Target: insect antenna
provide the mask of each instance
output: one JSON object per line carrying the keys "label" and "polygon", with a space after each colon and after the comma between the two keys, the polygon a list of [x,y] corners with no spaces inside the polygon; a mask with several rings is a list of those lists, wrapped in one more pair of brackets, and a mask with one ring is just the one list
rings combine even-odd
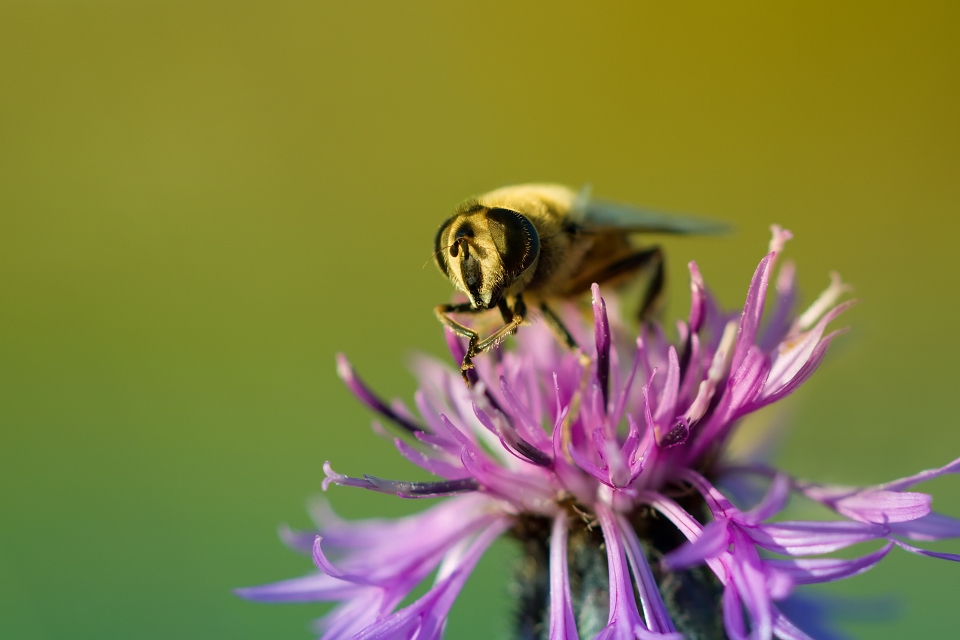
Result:
{"label": "insect antenna", "polygon": [[439,249],[431,255],[431,256],[422,266],[423,269],[432,261],[436,260],[437,256],[447,249],[449,249],[455,245],[459,244],[461,239],[457,239],[456,241]]}

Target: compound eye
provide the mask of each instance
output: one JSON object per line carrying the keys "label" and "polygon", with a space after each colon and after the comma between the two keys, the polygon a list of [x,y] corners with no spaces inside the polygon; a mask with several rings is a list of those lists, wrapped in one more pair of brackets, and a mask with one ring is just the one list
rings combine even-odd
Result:
{"label": "compound eye", "polygon": [[[443,243],[446,237],[448,231],[453,221],[452,217],[440,226],[435,236],[434,245],[434,259],[437,266],[444,275],[449,278],[450,276],[446,261],[443,255],[444,249]],[[458,249],[454,245],[450,247],[450,255],[456,257]]]}
{"label": "compound eye", "polygon": [[490,234],[499,253],[504,270],[510,274],[512,281],[533,265],[539,255],[540,245],[539,235],[530,220],[521,214],[511,210],[499,208],[489,210],[487,214],[489,223]]}

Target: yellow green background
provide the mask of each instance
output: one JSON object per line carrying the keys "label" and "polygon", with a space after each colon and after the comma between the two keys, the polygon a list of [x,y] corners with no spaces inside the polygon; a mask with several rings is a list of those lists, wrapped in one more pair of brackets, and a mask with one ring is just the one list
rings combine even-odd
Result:
{"label": "yellow green background", "polygon": [[[733,221],[737,233],[725,238],[669,240],[673,315],[686,310],[686,262],[693,257],[726,305],[738,306],[775,221],[795,231],[789,250],[809,301],[838,269],[864,302],[844,318],[853,328],[791,405],[793,427],[776,461],[805,478],[862,483],[887,480],[960,456],[959,341],[956,316],[960,308],[960,23],[954,3],[599,4],[579,3],[193,2],[7,2],[0,5],[0,638],[309,638],[308,623],[322,607],[261,605],[235,599],[230,588],[300,575],[312,565],[277,542],[276,524],[307,525],[304,502],[319,490],[325,459],[341,471],[401,478],[413,472],[369,427],[370,415],[349,396],[335,377],[334,354],[343,350],[382,393],[409,397],[415,386],[403,363],[414,350],[443,354],[442,336],[430,309],[451,291],[429,261],[435,228],[462,198],[499,186],[531,180],[593,185],[596,195]],[[851,623],[846,629],[868,638],[950,637],[960,625],[960,566],[896,552],[871,573],[825,589],[830,594],[894,595],[900,616],[883,624]],[[452,614],[448,638],[488,638],[502,630],[509,605],[503,563],[510,550],[500,545],[483,563]],[[423,506],[339,487],[326,494],[345,516],[394,514]],[[929,483],[937,508],[960,517],[960,477]]]}

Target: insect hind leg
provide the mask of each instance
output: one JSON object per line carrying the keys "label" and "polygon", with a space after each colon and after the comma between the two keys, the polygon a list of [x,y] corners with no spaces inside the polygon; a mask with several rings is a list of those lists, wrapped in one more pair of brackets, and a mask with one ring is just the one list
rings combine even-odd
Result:
{"label": "insect hind leg", "polygon": [[644,323],[651,321],[659,308],[665,283],[665,270],[663,250],[659,245],[640,250],[614,260],[581,277],[584,290],[593,282],[600,284],[616,282],[642,270],[651,270],[651,275],[642,295],[641,301],[638,311],[638,319]]}
{"label": "insect hind leg", "polygon": [[661,306],[666,277],[663,253],[661,247],[654,247],[646,251],[650,253],[646,263],[654,269],[647,285],[638,312],[638,318],[640,322],[645,323],[650,322],[659,310]]}

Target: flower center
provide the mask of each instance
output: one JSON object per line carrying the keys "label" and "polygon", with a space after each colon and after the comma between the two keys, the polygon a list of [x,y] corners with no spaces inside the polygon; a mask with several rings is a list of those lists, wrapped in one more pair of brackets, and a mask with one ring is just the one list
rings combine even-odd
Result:
{"label": "flower center", "polygon": [[[681,571],[671,571],[662,567],[659,560],[666,554],[682,545],[686,540],[672,523],[649,508],[643,507],[630,514],[628,518],[644,548],[660,593],[678,632],[690,640],[722,640],[726,638],[723,626],[722,599],[723,587],[712,572],[704,565]],[[571,597],[579,637],[592,638],[608,625],[609,610],[609,582],[607,548],[597,519],[582,506],[564,504],[569,514],[567,553]],[[518,517],[509,535],[519,543],[520,555],[514,565],[511,592],[517,603],[513,636],[519,640],[549,640],[550,604],[550,579],[549,562],[552,519],[537,515],[525,514]],[[706,522],[706,507],[698,493],[677,497],[677,502]]]}

